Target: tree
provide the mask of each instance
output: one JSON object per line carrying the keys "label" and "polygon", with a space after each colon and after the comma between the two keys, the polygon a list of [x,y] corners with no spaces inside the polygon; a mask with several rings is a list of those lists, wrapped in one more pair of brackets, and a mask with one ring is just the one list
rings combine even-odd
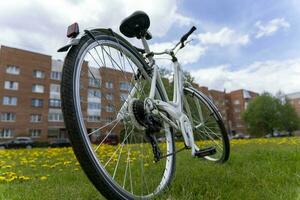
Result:
{"label": "tree", "polygon": [[281,120],[280,118],[281,124],[281,130],[287,131],[290,136],[291,136],[293,131],[298,130],[300,127],[300,118],[297,114],[295,110],[291,104],[286,100],[284,104],[282,105],[281,112]]}
{"label": "tree", "polygon": [[[173,76],[173,72],[172,71],[165,68],[159,68],[160,73],[162,77],[162,80],[166,90],[168,96],[171,101],[173,97],[174,82],[175,81],[170,78],[171,77]],[[196,83],[195,82],[195,78],[187,71],[183,71],[183,73],[186,79],[186,81],[192,84]]]}
{"label": "tree", "polygon": [[183,72],[185,77],[186,77],[186,81],[192,84],[195,82],[195,78],[189,73],[191,72],[185,71]]}
{"label": "tree", "polygon": [[281,115],[280,113],[281,109],[281,105],[280,100],[272,96],[268,93],[265,93],[260,96],[257,97],[250,102],[247,109],[242,113],[242,117],[247,126],[248,131],[252,135],[258,136],[262,136],[266,134],[270,134],[273,135],[274,130],[278,130],[281,126],[280,121]]}

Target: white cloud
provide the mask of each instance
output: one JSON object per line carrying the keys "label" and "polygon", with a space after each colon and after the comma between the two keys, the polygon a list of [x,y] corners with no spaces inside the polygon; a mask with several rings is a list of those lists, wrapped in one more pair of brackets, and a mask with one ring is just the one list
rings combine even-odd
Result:
{"label": "white cloud", "polygon": [[249,36],[248,34],[244,34],[238,33],[234,30],[227,27],[225,27],[220,30],[220,31],[214,33],[210,32],[202,33],[198,34],[198,39],[204,44],[213,44],[222,46],[237,45],[247,45],[250,41]]}
{"label": "white cloud", "polygon": [[151,22],[150,30],[155,38],[165,35],[173,25],[180,26],[187,26],[196,21],[180,14],[178,10],[177,1],[169,0],[154,0],[150,2],[145,0],[133,0],[129,1],[123,0],[97,1],[99,0],[55,0],[49,1],[29,0],[25,1],[21,0],[12,0],[10,1],[0,1],[0,44],[37,51],[53,55],[60,46],[65,44],[68,40],[65,36],[67,26],[75,21],[79,23],[81,30],[90,27],[109,27],[118,32],[118,30],[121,20],[136,10],[143,10],[150,16]]}
{"label": "white cloud", "polygon": [[290,23],[288,22],[283,18],[275,18],[266,23],[262,23],[261,21],[257,21],[255,24],[258,30],[255,36],[256,38],[260,38],[265,36],[269,36],[273,34],[278,31],[278,30],[282,28],[283,29],[287,29],[290,27]]}
{"label": "white cloud", "polygon": [[300,59],[290,59],[292,60],[274,61],[270,61],[256,62],[250,65],[241,67],[237,70],[232,70],[229,65],[224,65],[191,71],[191,73],[195,78],[197,82],[201,85],[208,86],[209,88],[221,90],[225,89],[230,91],[240,89],[247,89],[259,92],[267,91],[275,94],[279,89],[286,93],[296,92],[299,91],[300,85],[299,76],[300,78]]}

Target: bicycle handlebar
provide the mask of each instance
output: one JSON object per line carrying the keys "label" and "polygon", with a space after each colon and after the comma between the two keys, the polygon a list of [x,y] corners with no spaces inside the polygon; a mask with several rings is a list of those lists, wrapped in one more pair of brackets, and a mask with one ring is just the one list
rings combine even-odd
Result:
{"label": "bicycle handlebar", "polygon": [[184,47],[185,46],[184,43],[188,38],[196,29],[196,28],[194,25],[188,32],[181,37],[180,42],[181,44],[180,49]]}
{"label": "bicycle handlebar", "polygon": [[[180,45],[179,49],[178,50],[184,47],[185,45],[184,43],[188,38],[197,28],[194,25],[187,33],[182,36],[180,40],[172,49],[168,49],[162,52],[151,52],[148,54],[152,53],[150,54],[155,55],[170,54],[172,52]],[[134,46],[135,49],[139,52],[143,54],[146,53],[145,50]]]}

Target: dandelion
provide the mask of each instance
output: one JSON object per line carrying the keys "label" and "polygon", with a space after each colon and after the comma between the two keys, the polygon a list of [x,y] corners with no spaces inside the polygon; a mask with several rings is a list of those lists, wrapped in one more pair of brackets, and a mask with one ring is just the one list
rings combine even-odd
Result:
{"label": "dandelion", "polygon": [[48,177],[46,176],[42,176],[41,175],[40,180],[43,181],[47,180]]}
{"label": "dandelion", "polygon": [[12,168],[12,165],[5,165],[0,168],[4,169]]}
{"label": "dandelion", "polygon": [[68,165],[72,162],[70,161],[66,161],[62,164],[64,165]]}
{"label": "dandelion", "polygon": [[0,176],[0,181],[5,181],[6,177],[4,176]]}
{"label": "dandelion", "polygon": [[19,176],[18,179],[22,181],[28,181],[30,178],[31,177],[25,176]]}

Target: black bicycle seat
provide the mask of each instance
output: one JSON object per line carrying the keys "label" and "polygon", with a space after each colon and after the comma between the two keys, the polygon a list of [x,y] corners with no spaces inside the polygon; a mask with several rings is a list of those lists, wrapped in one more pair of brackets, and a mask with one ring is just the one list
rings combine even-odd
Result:
{"label": "black bicycle seat", "polygon": [[[119,28],[121,33],[130,38],[135,37],[136,37],[139,39],[147,35],[147,31],[150,26],[150,21],[149,17],[145,12],[141,11],[137,11],[135,12],[123,20]],[[147,36],[146,39],[148,39]]]}

